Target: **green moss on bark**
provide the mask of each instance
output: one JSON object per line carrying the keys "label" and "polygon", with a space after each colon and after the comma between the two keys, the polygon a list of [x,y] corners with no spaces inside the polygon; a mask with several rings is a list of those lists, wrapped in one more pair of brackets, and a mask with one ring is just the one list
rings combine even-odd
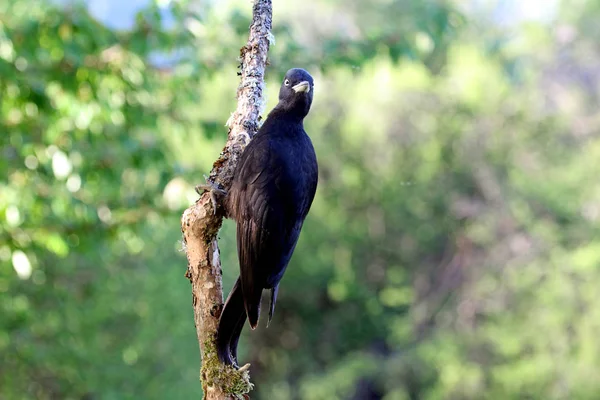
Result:
{"label": "green moss on bark", "polygon": [[212,386],[220,388],[225,393],[235,398],[242,398],[242,395],[249,393],[252,389],[253,385],[250,381],[250,377],[248,369],[243,367],[239,371],[231,366],[227,366],[221,363],[218,359],[215,344],[212,340],[207,340],[204,344],[204,349],[201,372],[201,379],[205,393],[207,387]]}

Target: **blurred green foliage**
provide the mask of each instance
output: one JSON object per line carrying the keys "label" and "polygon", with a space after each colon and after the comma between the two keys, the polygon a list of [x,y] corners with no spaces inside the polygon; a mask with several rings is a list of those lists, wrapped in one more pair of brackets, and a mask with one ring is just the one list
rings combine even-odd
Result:
{"label": "blurred green foliage", "polygon": [[[306,126],[318,152],[321,174],[316,200],[283,283],[273,325],[243,334],[240,358],[251,363],[256,399],[594,399],[600,388],[599,344],[600,300],[596,294],[600,278],[600,152],[598,4],[567,3],[552,27],[532,22],[496,28],[485,14],[467,13],[451,1],[315,1],[305,5],[275,3],[275,38],[268,75],[268,109],[274,105],[281,75],[292,66],[305,67],[315,75],[317,95]],[[118,32],[101,25],[81,6],[59,7],[45,1],[25,0],[0,4],[0,399],[185,399],[199,396],[199,360],[178,221],[183,209],[196,198],[193,187],[209,169],[225,141],[225,122],[235,107],[237,49],[246,41],[250,12],[247,2],[173,2],[168,5],[177,22],[166,28],[156,4],[140,12],[132,29]],[[226,288],[238,276],[233,222],[227,221],[221,233]],[[150,62],[158,54],[169,54],[173,61],[159,67]]]}

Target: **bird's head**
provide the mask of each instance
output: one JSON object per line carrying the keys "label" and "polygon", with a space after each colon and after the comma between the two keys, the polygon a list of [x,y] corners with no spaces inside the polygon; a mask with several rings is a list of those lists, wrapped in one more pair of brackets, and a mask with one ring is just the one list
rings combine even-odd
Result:
{"label": "bird's head", "polygon": [[314,87],[314,82],[312,77],[306,70],[299,68],[295,68],[289,70],[286,74],[279,92],[279,102],[278,107],[300,118],[304,118],[308,114],[313,99]]}

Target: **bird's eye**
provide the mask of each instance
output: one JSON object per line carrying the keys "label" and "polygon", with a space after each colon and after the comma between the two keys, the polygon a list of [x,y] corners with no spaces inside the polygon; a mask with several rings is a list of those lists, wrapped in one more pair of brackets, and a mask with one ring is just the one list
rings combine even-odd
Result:
{"label": "bird's eye", "polygon": [[284,84],[285,86],[289,86],[290,83],[288,79],[287,78],[284,82]]}

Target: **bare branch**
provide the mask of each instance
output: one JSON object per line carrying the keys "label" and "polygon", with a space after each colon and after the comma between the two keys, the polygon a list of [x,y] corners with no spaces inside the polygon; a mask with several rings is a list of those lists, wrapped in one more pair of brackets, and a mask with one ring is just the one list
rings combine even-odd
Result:
{"label": "bare branch", "polygon": [[[247,368],[238,371],[219,362],[216,353],[215,339],[220,315],[223,307],[222,272],[217,238],[217,234],[222,224],[223,214],[221,209],[214,213],[210,193],[204,192],[198,201],[184,212],[181,221],[183,237],[187,254],[188,266],[186,274],[192,285],[192,296],[195,322],[202,360],[201,378],[206,400],[217,400],[240,397],[252,389]],[[258,128],[263,106],[264,75],[267,59],[272,20],[272,0],[255,0],[253,8],[253,19],[247,44],[241,50],[241,82],[237,92],[237,109],[228,122],[229,129],[228,140],[220,156],[215,162],[208,181],[226,189],[230,186],[237,161],[243,150]]]}

